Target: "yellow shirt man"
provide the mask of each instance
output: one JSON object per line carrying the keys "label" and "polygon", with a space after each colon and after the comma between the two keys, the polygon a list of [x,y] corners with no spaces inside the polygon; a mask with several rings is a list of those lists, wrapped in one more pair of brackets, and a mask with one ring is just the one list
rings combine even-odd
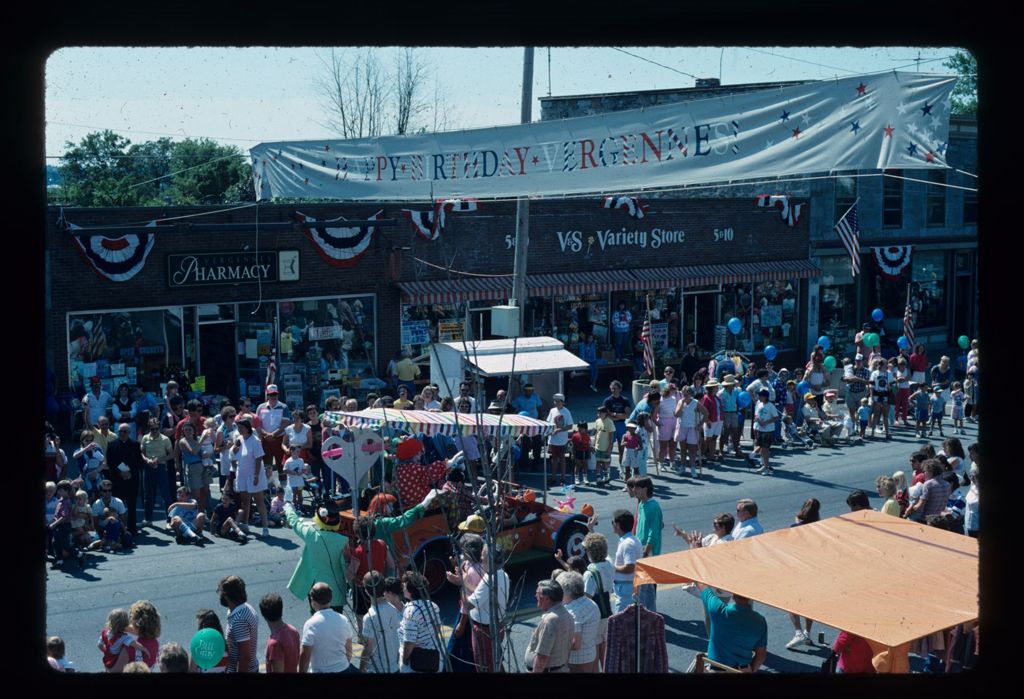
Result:
{"label": "yellow shirt man", "polygon": [[397,363],[395,369],[398,380],[407,382],[412,381],[419,377],[421,373],[419,366],[413,363],[409,357],[405,357]]}

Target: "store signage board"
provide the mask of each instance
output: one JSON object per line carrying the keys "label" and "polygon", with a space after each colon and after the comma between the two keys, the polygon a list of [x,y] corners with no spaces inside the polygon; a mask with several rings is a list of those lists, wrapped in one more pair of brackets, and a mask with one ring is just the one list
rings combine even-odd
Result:
{"label": "store signage board", "polygon": [[278,251],[261,251],[258,256],[255,252],[224,252],[185,254],[172,254],[167,256],[168,274],[168,283],[171,288],[224,285],[231,285],[279,281],[279,268]]}
{"label": "store signage board", "polygon": [[462,321],[455,321],[443,322],[438,322],[438,330],[439,342],[459,342],[463,340],[463,331],[464,327]]}
{"label": "store signage board", "polygon": [[311,342],[335,339],[341,339],[342,335],[342,330],[340,326],[336,325],[331,326],[313,327],[308,328],[309,339]]}
{"label": "store signage board", "polygon": [[420,345],[429,343],[429,321],[425,320],[419,320],[415,321],[403,321],[401,327],[401,342],[403,346],[410,345]]}

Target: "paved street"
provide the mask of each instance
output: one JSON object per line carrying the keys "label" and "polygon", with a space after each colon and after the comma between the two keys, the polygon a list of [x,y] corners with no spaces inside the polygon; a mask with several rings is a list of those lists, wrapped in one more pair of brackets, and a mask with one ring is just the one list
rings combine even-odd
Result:
{"label": "paved street", "polygon": [[[255,605],[264,593],[277,590],[285,600],[284,619],[299,628],[308,616],[306,602],[295,598],[284,588],[298,559],[301,544],[290,530],[273,530],[268,541],[254,541],[243,547],[226,540],[214,539],[203,549],[178,545],[162,531],[147,530],[134,551],[118,554],[90,554],[90,565],[82,572],[73,562],[68,572],[48,571],[46,632],[64,637],[68,656],[83,671],[102,671],[101,657],[95,643],[109,610],[115,606],[128,607],[135,599],[148,599],[156,604],[163,618],[162,641],[175,641],[187,646],[195,630],[194,612],[203,607],[216,609],[223,619],[226,610],[217,606],[217,580],[228,574],[238,574],[247,582],[249,601]],[[774,476],[760,476],[734,458],[719,467],[706,468],[699,481],[663,473],[654,480],[666,523],[663,553],[681,550],[686,544],[672,535],[671,523],[708,533],[712,517],[719,512],[734,512],[737,499],[749,496],[758,503],[760,520],[767,531],[787,527],[807,497],[820,499],[823,518],[849,511],[844,501],[852,488],[867,491],[875,508],[881,504],[873,488],[875,476],[909,469],[907,458],[921,441],[912,439],[908,430],[895,430],[892,442],[880,440],[829,449],[789,452],[775,448],[772,463],[776,471]],[[670,667],[673,672],[686,672],[696,652],[707,649],[700,601],[675,586],[661,586],[658,593],[658,611],[665,616]],[[754,603],[769,622],[769,645],[766,672],[816,672],[828,651],[810,648],[791,651],[784,647],[794,633],[786,613]],[[533,596],[537,580],[550,574],[555,563],[542,560],[510,571],[514,586],[521,586],[520,617],[512,629],[511,642],[519,664],[536,620]],[[635,508],[619,488],[577,490],[577,508],[585,502],[593,504],[601,520],[598,530],[608,536],[611,555],[618,540],[611,531],[611,513],[620,507]],[[438,600],[447,624],[455,620],[455,596],[449,591]],[[838,630],[814,625],[813,639],[822,631],[830,644]],[[976,428],[969,425],[965,446],[976,439]],[[813,580],[793,580],[793,586],[813,586]],[[261,659],[267,626],[260,628]],[[912,667],[919,670],[920,662],[912,655]]]}

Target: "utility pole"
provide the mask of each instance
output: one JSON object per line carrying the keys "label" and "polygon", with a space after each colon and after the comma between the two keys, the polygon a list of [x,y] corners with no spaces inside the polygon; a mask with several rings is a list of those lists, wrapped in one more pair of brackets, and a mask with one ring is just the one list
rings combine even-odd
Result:
{"label": "utility pole", "polygon": [[[527,256],[529,241],[529,200],[525,197],[517,197],[515,246],[514,261],[513,303],[518,309],[519,336],[523,336],[525,319],[524,309],[527,299],[526,284]],[[521,112],[521,124],[530,123],[532,111],[532,95],[534,48],[525,46],[524,53]]]}

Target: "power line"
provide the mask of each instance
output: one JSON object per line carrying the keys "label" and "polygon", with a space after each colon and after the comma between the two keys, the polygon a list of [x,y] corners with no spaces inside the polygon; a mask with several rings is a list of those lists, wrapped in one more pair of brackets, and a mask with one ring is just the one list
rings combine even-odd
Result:
{"label": "power line", "polygon": [[103,127],[91,125],[85,125],[59,121],[47,121],[47,123],[52,124],[82,128],[113,131],[118,133],[172,136],[188,138],[205,138],[213,140],[230,140],[260,143],[261,141],[257,139],[248,139],[233,137],[193,136],[181,133],[157,132],[138,130],[121,129],[108,127]]}
{"label": "power line", "polygon": [[641,60],[658,66],[697,80],[700,79],[696,76],[659,63],[641,56],[637,55],[616,47],[610,47],[612,49]]}
{"label": "power line", "polygon": [[743,47],[743,50],[751,51],[788,60],[799,62],[821,67],[848,72],[856,74],[858,72],[853,70],[819,63],[802,59],[785,56],[771,52],[751,47]]}

